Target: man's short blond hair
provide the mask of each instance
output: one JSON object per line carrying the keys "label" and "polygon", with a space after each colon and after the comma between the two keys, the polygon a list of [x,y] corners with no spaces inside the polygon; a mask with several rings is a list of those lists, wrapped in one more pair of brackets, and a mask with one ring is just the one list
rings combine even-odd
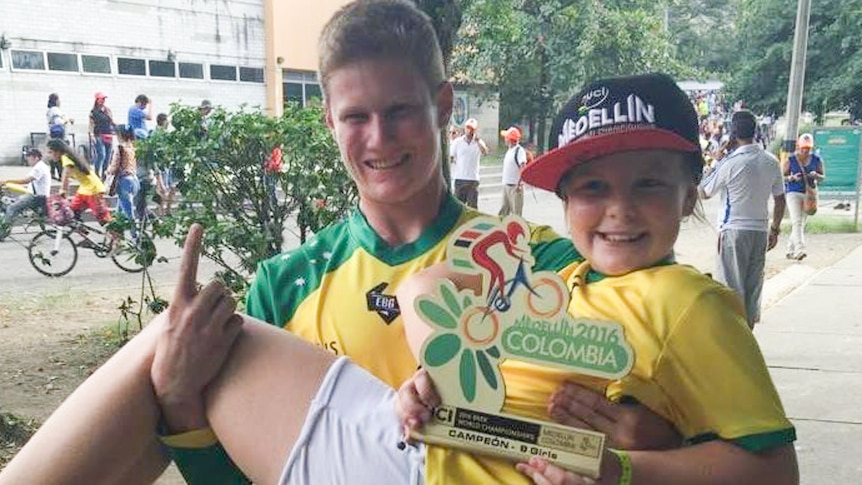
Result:
{"label": "man's short blond hair", "polygon": [[325,25],[318,42],[319,60],[318,75],[326,97],[329,78],[334,71],[351,63],[366,60],[390,60],[403,61],[412,65],[426,83],[432,94],[445,79],[445,75],[441,51],[430,18],[413,4],[403,0],[357,0],[341,8]]}

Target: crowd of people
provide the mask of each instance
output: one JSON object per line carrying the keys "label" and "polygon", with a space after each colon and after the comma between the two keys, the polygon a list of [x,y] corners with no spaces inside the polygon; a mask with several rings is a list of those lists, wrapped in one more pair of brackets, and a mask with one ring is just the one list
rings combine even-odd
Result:
{"label": "crowd of people", "polygon": [[[169,167],[160,167],[157,161],[139,161],[136,155],[135,142],[148,137],[152,133],[145,121],[152,119],[152,103],[147,95],[138,95],[128,111],[126,124],[117,123],[111,109],[106,105],[107,95],[101,91],[95,93],[93,105],[89,113],[89,149],[83,154],[69,143],[66,127],[75,122],[62,111],[60,97],[56,92],[49,95],[46,116],[48,127],[45,160],[41,149],[30,147],[24,155],[32,169],[26,177],[19,180],[0,180],[0,185],[8,183],[29,186],[27,193],[19,197],[7,209],[0,224],[0,241],[8,235],[15,219],[26,209],[32,209],[39,214],[45,215],[46,200],[52,193],[51,178],[59,181],[58,195],[65,196],[69,191],[70,181],[77,181],[76,195],[69,201],[73,211],[78,217],[86,209],[90,209],[98,221],[103,225],[112,220],[106,197],[117,197],[117,212],[133,223],[132,236],[136,236],[136,223],[149,214],[148,204],[152,200],[157,201],[159,214],[170,214],[177,191],[176,178]],[[170,122],[167,114],[161,113],[156,116],[155,130],[170,130]],[[199,109],[204,117],[214,108],[209,100],[204,100]]]}
{"label": "crowd of people", "polygon": [[[559,113],[552,128],[553,149],[524,167],[522,181],[558,194],[572,236],[566,239],[535,225],[519,242],[530,245],[538,270],[558,270],[571,290],[569,312],[580,318],[618,322],[635,360],[630,375],[600,382],[517,361],[502,368],[509,412],[604,431],[615,449],[603,451],[599,478],[584,477],[536,456],[520,463],[427,444],[403,444],[403,431],[426,423],[438,399],[425,371],[417,370],[416,344],[428,330],[415,314],[413,301],[444,275],[466,290],[478,282],[455,274],[443,263],[450,233],[481,214],[457,200],[442,178],[440,131],[449,123],[454,98],[430,18],[404,0],[358,0],[341,7],[321,33],[319,69],[328,125],[360,194],[355,212],[297,249],[261,263],[243,315],[236,313],[232,298],[220,283],[196,286],[197,259],[203,228],[194,225],[187,236],[176,293],[170,306],[68,398],[0,474],[0,483],[79,483],[145,481],[158,477],[166,463],[165,447],[190,483],[479,483],[601,485],[657,484],[798,484],[794,426],[787,419],[737,295],[672,257],[681,221],[695,211],[704,166],[696,112],[671,78],[658,74],[602,79],[587,83]],[[589,124],[591,110],[622,110],[633,95],[650,109],[612,127]],[[600,90],[609,94],[598,105],[584,106],[585,94]],[[375,307],[365,295],[374,288],[388,304]],[[571,129],[580,119],[585,131]]]}

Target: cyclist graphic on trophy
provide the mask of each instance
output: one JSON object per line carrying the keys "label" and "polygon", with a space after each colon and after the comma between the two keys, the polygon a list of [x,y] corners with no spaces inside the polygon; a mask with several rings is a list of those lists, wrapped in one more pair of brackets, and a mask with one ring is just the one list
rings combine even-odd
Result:
{"label": "cyclist graphic on trophy", "polygon": [[630,371],[633,361],[632,350],[624,338],[622,326],[613,322],[579,319],[568,314],[569,293],[564,282],[556,273],[548,271],[532,272],[534,261],[529,244],[530,229],[522,219],[511,216],[501,220],[487,216],[473,219],[457,230],[449,242],[447,257],[450,267],[458,273],[483,276],[481,295],[469,289],[458,290],[450,280],[442,279],[433,294],[420,296],[414,303],[417,314],[434,329],[421,348],[420,360],[434,381],[443,404],[435,410],[434,419],[414,437],[427,442],[520,460],[539,455],[565,468],[598,477],[605,436],[599,433],[502,413],[505,391],[499,364],[507,359],[519,360],[603,379],[619,379]]}

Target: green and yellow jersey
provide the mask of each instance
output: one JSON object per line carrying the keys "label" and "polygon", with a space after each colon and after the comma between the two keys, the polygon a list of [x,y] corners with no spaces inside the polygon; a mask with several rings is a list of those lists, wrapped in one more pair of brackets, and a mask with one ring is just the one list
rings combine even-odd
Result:
{"label": "green and yellow jersey", "polygon": [[[550,396],[565,381],[570,380],[604,392],[610,400],[617,401],[624,396],[633,397],[673,423],[690,444],[719,438],[729,441],[753,453],[791,443],[795,440],[795,430],[786,416],[759,348],[748,327],[740,300],[730,289],[713,281],[689,266],[674,264],[657,266],[616,277],[603,277],[589,270],[589,263],[579,262],[560,272],[572,292],[568,310],[576,318],[617,322],[624,328],[625,338],[634,351],[634,364],[629,375],[619,380],[600,380],[519,361],[506,361],[500,366],[506,387],[504,412],[551,421],[547,413]],[[529,484],[533,482],[516,471],[511,462],[470,455],[438,447],[428,447],[426,484],[475,483]]]}
{"label": "green and yellow jersey", "polygon": [[[371,227],[358,208],[342,221],[326,228],[297,249],[273,257],[260,264],[247,298],[247,314],[283,328],[336,354],[349,356],[352,360],[392,387],[397,388],[415,373],[418,365],[408,347],[398,304],[393,295],[398,285],[412,274],[444,260],[449,236],[464,223],[483,214],[461,204],[449,193],[443,198],[436,221],[414,242],[395,248],[388,246]],[[175,441],[179,446],[172,449],[175,460],[189,483],[244,483],[235,468],[232,476],[222,447],[208,446],[211,442],[197,442],[197,448],[183,447],[180,441]],[[579,258],[569,239],[560,237],[548,227],[531,226],[531,249],[536,262],[534,271],[546,270],[557,271]],[[504,463],[514,470],[511,462]]]}
{"label": "green and yellow jersey", "polygon": [[[408,347],[398,304],[393,295],[399,284],[415,273],[444,260],[449,235],[465,222],[483,214],[462,205],[453,197],[447,195],[443,200],[438,218],[415,242],[392,249],[380,239],[359,210],[355,210],[349,217],[321,232],[299,248],[267,260],[260,265],[247,300],[247,311],[250,315],[286,329],[310,342],[340,355],[345,355],[395,389],[413,375],[418,365]],[[547,227],[531,227],[531,243],[536,262],[535,270],[559,270],[574,260],[576,254],[570,241],[559,236]]]}

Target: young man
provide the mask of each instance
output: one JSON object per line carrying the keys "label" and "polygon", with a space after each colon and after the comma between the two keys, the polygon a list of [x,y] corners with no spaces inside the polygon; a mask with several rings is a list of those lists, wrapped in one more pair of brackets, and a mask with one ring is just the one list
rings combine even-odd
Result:
{"label": "young man", "polygon": [[26,159],[31,168],[27,176],[21,179],[9,180],[0,180],[0,187],[9,183],[23,185],[29,184],[31,193],[22,195],[13,203],[7,207],[3,220],[0,224],[0,241],[4,240],[10,231],[14,218],[24,210],[30,208],[40,212],[44,212],[46,199],[50,192],[51,183],[50,168],[42,159],[42,154],[38,149],[32,148],[26,152]]}
{"label": "young man", "polygon": [[463,135],[454,139],[450,146],[449,152],[450,160],[453,165],[452,176],[454,183],[455,196],[469,207],[477,209],[478,196],[480,157],[488,153],[488,148],[484,141],[480,139],[476,133],[479,124],[475,118],[470,118],[465,122]]}
{"label": "young man", "polygon": [[510,214],[521,215],[523,207],[523,185],[521,181],[521,171],[527,162],[527,152],[520,144],[521,136],[521,130],[513,126],[501,132],[501,136],[503,137],[508,148],[503,159],[503,167],[502,180],[503,186],[502,205],[498,215],[504,216]]}
{"label": "young man", "polygon": [[[744,301],[749,325],[752,329],[760,319],[760,300],[763,283],[763,270],[765,263],[765,253],[775,247],[780,229],[780,223],[786,207],[783,180],[778,160],[753,141],[757,125],[756,118],[750,111],[742,110],[733,114],[731,125],[731,136],[736,140],[736,148],[716,165],[715,170],[705,177],[699,186],[700,195],[705,199],[721,193],[721,204],[724,209],[719,211],[719,239],[716,278],[736,291]],[[771,227],[769,221],[768,200],[771,196],[774,201]]]}
{"label": "young man", "polygon": [[135,99],[135,104],[130,107],[128,111],[128,127],[133,133],[136,139],[142,139],[147,138],[149,131],[147,128],[145,120],[152,120],[152,104],[150,99],[144,94],[140,94]]}
{"label": "young man", "polygon": [[[409,3],[399,0],[357,1],[343,8],[329,22],[321,35],[319,72],[326,105],[326,121],[338,145],[343,160],[360,192],[358,208],[346,219],[320,232],[316,237],[299,248],[261,263],[247,299],[248,314],[284,329],[335,354],[346,356],[395,389],[412,375],[417,365],[406,342],[395,290],[405,278],[444,259],[449,233],[480,213],[465,208],[448,192],[442,175],[440,133],[448,124],[452,108],[452,86],[445,78],[441,54],[429,19]],[[229,463],[215,441],[172,440],[174,458],[188,480],[198,483],[216,483],[230,475]],[[166,393],[156,384],[156,394],[161,396],[168,432],[175,434],[208,426],[198,397],[187,393]],[[576,256],[570,241],[541,226],[532,228],[531,243],[537,269],[559,270]],[[484,483],[513,468],[511,462],[491,459],[489,467],[477,480]],[[201,386],[183,384],[174,389],[193,390]],[[473,132],[470,136],[474,147],[478,141]]]}

